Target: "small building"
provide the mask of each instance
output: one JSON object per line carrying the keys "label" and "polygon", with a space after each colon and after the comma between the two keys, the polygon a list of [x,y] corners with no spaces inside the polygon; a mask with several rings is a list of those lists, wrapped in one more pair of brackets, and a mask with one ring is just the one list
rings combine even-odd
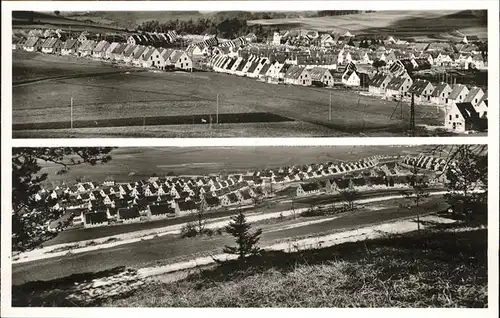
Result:
{"label": "small building", "polygon": [[140,215],[138,207],[133,207],[129,208],[122,208],[118,209],[117,218],[118,221],[122,221],[124,223],[129,223],[136,222],[140,221]]}
{"label": "small building", "polygon": [[151,219],[157,219],[176,216],[176,210],[172,206],[170,203],[159,203],[161,204],[148,205],[148,213]]}
{"label": "small building", "polygon": [[62,49],[63,45],[62,41],[57,38],[48,38],[43,42],[41,50],[43,53],[50,54],[60,54]]}
{"label": "small building", "polygon": [[37,52],[41,51],[43,42],[44,42],[41,38],[37,37],[28,37],[23,47],[25,51],[32,52]]}
{"label": "small building", "polygon": [[370,82],[368,87],[368,91],[373,94],[381,95],[385,95],[386,90],[387,86],[391,80],[392,76],[388,74],[378,73],[373,76],[373,77]]}
{"label": "small building", "polygon": [[426,103],[430,103],[431,95],[434,89],[433,85],[428,81],[426,80],[420,79],[416,79],[412,84],[408,90],[408,95],[414,94],[414,99],[415,103],[419,104]]}
{"label": "small building", "polygon": [[312,84],[311,76],[310,76],[309,72],[306,68],[302,66],[292,65],[286,72],[284,78],[284,83],[287,84],[306,86],[311,86]]}
{"label": "small building", "polygon": [[447,129],[462,133],[467,131],[476,130],[481,130],[485,128],[485,120],[487,124],[487,119],[481,119],[478,112],[475,109],[471,102],[454,103],[446,114],[445,121],[445,126]]}
{"label": "small building", "polygon": [[84,227],[86,228],[104,226],[108,225],[109,223],[107,215],[107,212],[103,211],[95,211],[97,212],[92,212],[84,214]]}
{"label": "small building", "polygon": [[466,99],[465,98],[469,92],[469,90],[465,85],[461,84],[457,84],[453,85],[452,90],[449,96],[448,97],[448,102],[447,106],[448,110],[453,104],[462,102]]}
{"label": "small building", "polygon": [[469,91],[464,100],[465,103],[469,102],[475,107],[478,105],[484,95],[484,93],[482,89],[478,87],[472,87]]}
{"label": "small building", "polygon": [[64,43],[62,48],[61,51],[61,55],[76,55],[77,53],[78,47],[78,43],[77,39],[67,39]]}
{"label": "small building", "polygon": [[303,196],[315,194],[320,192],[320,187],[318,183],[314,182],[309,182],[311,183],[302,183],[297,187],[296,194],[298,196]]}
{"label": "small building", "polygon": [[448,103],[448,99],[450,95],[452,90],[451,86],[446,83],[442,82],[437,84],[432,92],[430,102],[436,105],[447,105]]}
{"label": "small building", "polygon": [[190,71],[192,71],[193,67],[193,63],[191,59],[186,53],[186,52],[179,50],[175,50],[169,58],[174,66],[175,69]]}
{"label": "small building", "polygon": [[413,82],[411,78],[408,76],[398,76],[400,77],[395,77],[391,79],[387,86],[386,91],[386,97],[398,98],[404,96],[411,86]]}
{"label": "small building", "polygon": [[107,49],[110,45],[107,41],[103,40],[96,44],[96,46],[93,51],[93,57],[96,58],[102,59],[106,57],[106,51]]}
{"label": "small building", "polygon": [[309,71],[312,85],[324,87],[333,87],[334,85],[334,80],[332,74],[329,69],[321,67],[315,67],[310,70]]}

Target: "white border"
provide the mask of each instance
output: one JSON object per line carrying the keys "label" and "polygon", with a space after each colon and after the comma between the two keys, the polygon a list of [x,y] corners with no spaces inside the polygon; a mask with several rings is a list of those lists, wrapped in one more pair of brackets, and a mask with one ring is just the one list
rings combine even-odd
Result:
{"label": "white border", "polygon": [[[498,82],[499,61],[498,44],[499,7],[497,1],[479,1],[310,1],[306,2],[258,1],[224,1],[220,2],[202,1],[156,2],[158,1],[90,2],[35,1],[31,2],[2,2],[2,105],[1,109],[2,127],[2,201],[2,218],[1,281],[2,287],[1,298],[2,316],[32,317],[89,317],[127,315],[133,316],[148,315],[195,313],[192,309],[130,308],[79,308],[75,309],[53,308],[11,308],[10,288],[11,284],[9,255],[11,251],[10,240],[10,217],[11,151],[11,146],[222,146],[256,146],[353,145],[426,144],[459,144],[480,143],[489,145],[489,186],[490,190],[489,205],[490,216],[489,223],[489,309],[434,309],[423,312],[419,309],[406,309],[403,313],[409,317],[420,317],[424,314],[434,317],[445,315],[460,317],[485,316],[498,317],[498,232],[499,200],[495,195],[498,188],[499,164],[499,122],[495,119],[500,118],[497,106],[489,109],[489,137],[443,138],[375,138],[371,137],[355,138],[283,138],[173,139],[33,139],[12,140],[11,127],[12,80],[11,67],[11,10],[55,11],[69,11],[107,10],[116,11],[177,11],[182,10],[217,11],[228,10],[269,11],[278,10],[297,11],[338,9],[393,10],[413,10],[430,9],[434,10],[481,9],[488,9],[489,67],[489,86],[493,88],[488,93],[492,105],[499,105]],[[402,311],[397,309],[317,309],[314,314],[320,316],[329,316],[333,313],[350,315],[355,314],[377,317],[401,317]],[[196,314],[253,317],[258,313],[251,309],[236,312],[232,309],[224,310],[204,309]],[[298,316],[304,313],[303,309],[287,310],[287,314]],[[272,314],[275,309],[265,309],[266,313]]]}

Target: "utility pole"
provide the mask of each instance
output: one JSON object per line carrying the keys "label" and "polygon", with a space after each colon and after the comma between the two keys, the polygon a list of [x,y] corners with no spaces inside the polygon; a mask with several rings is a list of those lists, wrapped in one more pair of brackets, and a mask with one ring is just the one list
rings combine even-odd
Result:
{"label": "utility pole", "polygon": [[216,111],[216,124],[219,124],[218,114],[219,110],[219,94],[217,94],[217,104],[216,108],[217,106]]}
{"label": "utility pole", "polygon": [[330,91],[329,98],[329,121],[333,120],[332,119],[332,95]]}
{"label": "utility pole", "polygon": [[71,97],[70,102],[70,126],[72,130],[73,128],[73,97]]}
{"label": "utility pole", "polygon": [[412,137],[416,136],[415,135],[415,111],[414,98],[414,94],[413,92],[411,96],[410,115],[410,132]]}

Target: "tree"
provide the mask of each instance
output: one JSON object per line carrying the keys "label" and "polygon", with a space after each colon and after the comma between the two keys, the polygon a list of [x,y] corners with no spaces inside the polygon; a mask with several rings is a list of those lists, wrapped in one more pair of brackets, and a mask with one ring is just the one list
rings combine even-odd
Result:
{"label": "tree", "polygon": [[454,147],[451,151],[447,163],[447,167],[445,172],[446,180],[445,186],[449,191],[446,197],[452,205],[458,201],[462,201],[466,212],[471,215],[474,209],[481,209],[486,210],[487,198],[488,170],[488,159],[486,146],[482,145],[460,145]]}
{"label": "tree", "polygon": [[373,62],[372,66],[376,68],[376,69],[378,73],[379,68],[385,66],[386,64],[386,62],[382,60],[376,59],[378,60],[373,61]]}
{"label": "tree", "polygon": [[353,210],[355,206],[355,202],[358,198],[359,195],[357,190],[355,190],[352,184],[352,180],[350,183],[350,185],[347,189],[340,191],[340,193],[345,202],[347,203],[349,210]]}
{"label": "tree", "polygon": [[57,17],[58,16],[60,15],[60,11],[56,11],[58,10],[54,11],[54,13]]}
{"label": "tree", "polygon": [[417,230],[420,231],[420,204],[429,196],[428,187],[427,176],[421,173],[420,174],[415,160],[415,163],[411,170],[411,175],[408,176],[408,183],[412,189],[400,191],[404,198],[409,200],[415,204],[417,215]]}
{"label": "tree", "polygon": [[238,255],[238,260],[243,260],[246,256],[251,255],[259,255],[262,251],[257,245],[260,239],[262,233],[262,229],[258,229],[254,232],[250,233],[251,225],[247,223],[244,213],[240,211],[238,215],[231,217],[231,221],[228,226],[225,227],[225,231],[229,234],[236,238],[236,242],[237,246],[234,247],[225,245],[223,252],[229,254]]}
{"label": "tree", "polygon": [[64,174],[73,166],[84,164],[94,165],[109,162],[111,158],[110,153],[113,148],[87,147],[56,147],[52,148],[12,148],[12,250],[25,250],[33,248],[52,237],[45,229],[45,223],[50,220],[59,217],[62,213],[51,208],[54,202],[47,200],[36,200],[35,196],[42,189],[42,185],[47,179],[48,174],[42,171],[41,162],[51,163],[60,167],[56,174]]}

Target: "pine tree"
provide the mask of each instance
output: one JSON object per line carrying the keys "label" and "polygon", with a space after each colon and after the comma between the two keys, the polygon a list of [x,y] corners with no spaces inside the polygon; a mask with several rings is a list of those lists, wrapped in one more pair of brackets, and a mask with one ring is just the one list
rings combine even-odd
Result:
{"label": "pine tree", "polygon": [[260,235],[262,234],[262,229],[257,229],[254,233],[250,233],[251,225],[247,223],[246,219],[244,214],[240,211],[238,215],[232,217],[229,225],[225,227],[225,231],[235,237],[237,246],[225,246],[223,252],[230,254],[237,255],[240,260],[244,259],[247,255],[256,255],[260,254],[262,250],[257,246],[260,239]]}

